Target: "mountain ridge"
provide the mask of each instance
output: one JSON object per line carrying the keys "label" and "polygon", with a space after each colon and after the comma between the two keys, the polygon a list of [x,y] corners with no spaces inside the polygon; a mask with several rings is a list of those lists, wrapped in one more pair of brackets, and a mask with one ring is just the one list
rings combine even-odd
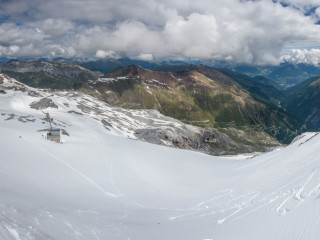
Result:
{"label": "mountain ridge", "polygon": [[267,86],[268,80],[262,78],[255,82],[255,78],[223,69],[216,69],[202,65],[188,65],[176,72],[161,72],[142,68],[135,65],[121,66],[106,75],[96,72],[92,72],[79,66],[62,63],[38,62],[40,61],[24,62],[15,60],[0,65],[2,71],[21,80],[29,85],[43,88],[48,87],[59,89],[77,89],[93,96],[97,97],[101,100],[113,105],[134,109],[157,109],[163,114],[180,120],[186,123],[205,128],[225,128],[234,127],[248,132],[254,132],[259,135],[259,131],[264,131],[284,143],[288,143],[304,129],[304,122],[281,110],[278,106],[284,95],[272,85]]}
{"label": "mountain ridge", "polygon": [[[82,91],[90,93],[111,104],[132,108],[153,108],[158,110],[164,114],[192,124],[200,125],[210,127],[214,123],[224,122],[241,126],[260,125],[264,128],[270,128],[268,133],[281,139],[285,134],[287,127],[292,130],[283,141],[288,142],[296,133],[293,132],[302,127],[302,122],[294,117],[286,115],[285,112],[272,104],[266,99],[260,102],[250,95],[250,88],[245,89],[240,83],[224,73],[209,67],[190,65],[191,69],[186,71],[181,71],[177,73],[152,71],[131,65],[133,66],[120,67],[95,81],[90,81]],[[278,92],[275,88],[271,88]]]}
{"label": "mountain ridge", "polygon": [[308,79],[296,86],[291,89],[291,94],[283,101],[283,105],[286,110],[292,114],[302,119],[303,119],[313,127],[313,129],[318,130],[320,129],[320,76],[316,76]]}
{"label": "mountain ridge", "polygon": [[93,72],[80,66],[74,65],[67,63],[54,62],[32,61],[28,61],[12,60],[4,63],[0,63],[0,71],[13,77],[22,82],[34,87],[49,88],[63,89],[64,88],[68,89],[77,88],[81,86],[85,82],[90,79],[96,79],[103,74],[97,72]]}

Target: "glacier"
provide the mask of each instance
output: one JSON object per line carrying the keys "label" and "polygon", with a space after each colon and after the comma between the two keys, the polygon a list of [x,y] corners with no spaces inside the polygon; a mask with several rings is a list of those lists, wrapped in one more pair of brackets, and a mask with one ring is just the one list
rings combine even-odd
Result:
{"label": "glacier", "polygon": [[[216,157],[197,152],[152,144],[129,138],[131,134],[129,125],[141,124],[126,116],[139,113],[143,117],[147,112],[132,112],[128,115],[124,109],[104,109],[111,117],[124,119],[121,123],[112,122],[107,128],[96,115],[90,111],[76,115],[80,101],[96,106],[98,102],[88,96],[79,96],[66,92],[50,93],[26,87],[14,80],[1,75],[4,80],[0,85],[4,91],[0,96],[0,239],[83,239],[142,240],[146,239],[165,240],[210,240],[303,239],[310,240],[320,238],[320,135],[316,133],[306,133],[295,139],[290,145],[258,156]],[[48,126],[41,111],[28,107],[31,103],[43,97],[50,97],[58,107],[43,109],[54,118],[54,125],[65,130],[68,135],[62,135],[62,145],[45,139],[45,130]],[[23,86],[24,92],[18,89]]]}

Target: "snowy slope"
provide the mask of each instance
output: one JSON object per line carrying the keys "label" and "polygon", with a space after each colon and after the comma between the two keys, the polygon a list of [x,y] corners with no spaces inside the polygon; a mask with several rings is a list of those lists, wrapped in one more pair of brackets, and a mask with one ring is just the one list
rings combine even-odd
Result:
{"label": "snowy slope", "polygon": [[[131,133],[123,126],[105,128],[96,115],[68,113],[79,102],[77,97],[52,96],[59,108],[45,109],[54,116],[55,124],[67,131],[70,136],[63,135],[63,144],[46,141],[41,130],[48,126],[42,119],[44,115],[39,110],[31,109],[28,105],[36,99],[25,92],[9,90],[13,83],[5,80],[2,86],[7,86],[6,93],[0,95],[0,239],[126,239],[136,240],[153,239],[157,240],[186,239],[227,239],[245,240],[258,239],[318,239],[320,232],[320,173],[319,165],[320,133],[306,133],[286,148],[251,158],[219,158],[195,152],[165,147],[129,139],[125,136]],[[44,96],[48,93],[37,92]]]}

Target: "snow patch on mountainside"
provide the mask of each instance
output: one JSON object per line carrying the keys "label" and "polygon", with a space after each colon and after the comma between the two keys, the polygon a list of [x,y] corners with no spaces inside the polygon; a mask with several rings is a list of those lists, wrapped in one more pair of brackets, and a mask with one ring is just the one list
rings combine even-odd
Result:
{"label": "snow patch on mountainside", "polygon": [[[178,129],[182,132],[191,132],[200,136],[200,129],[194,126],[186,125],[175,119],[164,116],[157,111],[153,110],[133,110],[114,107],[102,102],[91,96],[75,92],[56,92],[55,94],[43,92],[20,83],[13,79],[6,76],[4,82],[1,86],[7,93],[2,96],[2,102],[8,101],[13,110],[20,112],[28,111],[40,118],[44,116],[41,111],[33,111],[28,108],[31,108],[41,109],[32,105],[39,105],[44,100],[48,100],[53,103],[50,108],[45,108],[45,112],[50,112],[55,119],[59,119],[59,115],[67,113],[76,114],[85,114],[103,123],[112,133],[129,137],[137,140],[136,130],[147,129],[158,129],[169,130],[173,128]],[[168,141],[163,141],[167,145],[172,145],[172,142]],[[60,109],[52,109],[57,107]],[[54,124],[58,125],[55,121]]]}

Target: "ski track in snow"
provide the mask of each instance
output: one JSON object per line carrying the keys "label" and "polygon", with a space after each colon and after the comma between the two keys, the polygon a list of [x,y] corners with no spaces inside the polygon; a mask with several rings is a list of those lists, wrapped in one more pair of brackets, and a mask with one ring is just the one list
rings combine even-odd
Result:
{"label": "ski track in snow", "polygon": [[[218,219],[217,224],[223,224],[227,221],[232,222],[239,220],[263,208],[276,202],[282,201],[275,210],[275,211],[284,216],[289,211],[300,206],[307,199],[316,192],[320,190],[320,183],[314,187],[302,197],[306,187],[314,177],[318,169],[316,167],[303,183],[301,178],[295,179],[279,188],[278,190],[266,195],[262,195],[261,191],[249,193],[235,197],[232,190],[225,190],[226,194],[220,195],[207,201],[202,202],[198,204],[197,208],[190,209],[193,213],[188,213],[183,215],[173,216],[169,218],[170,221],[179,220],[188,220],[206,217],[209,215],[220,215],[233,209],[236,209],[228,215]],[[228,196],[227,204],[230,207],[224,208],[220,208],[221,202],[215,203],[214,200],[220,199]],[[298,190],[294,190],[299,182],[302,182],[301,186]],[[204,206],[203,209],[199,207]],[[242,202],[241,199],[245,199]]]}
{"label": "ski track in snow", "polygon": [[40,150],[48,155],[52,158],[56,160],[71,170],[90,184],[95,188],[108,197],[117,198],[123,196],[121,195],[115,194],[107,191],[104,189],[91,179],[78,170],[73,167],[65,161],[38,145],[33,143],[33,142],[26,138],[25,138],[26,140]]}

